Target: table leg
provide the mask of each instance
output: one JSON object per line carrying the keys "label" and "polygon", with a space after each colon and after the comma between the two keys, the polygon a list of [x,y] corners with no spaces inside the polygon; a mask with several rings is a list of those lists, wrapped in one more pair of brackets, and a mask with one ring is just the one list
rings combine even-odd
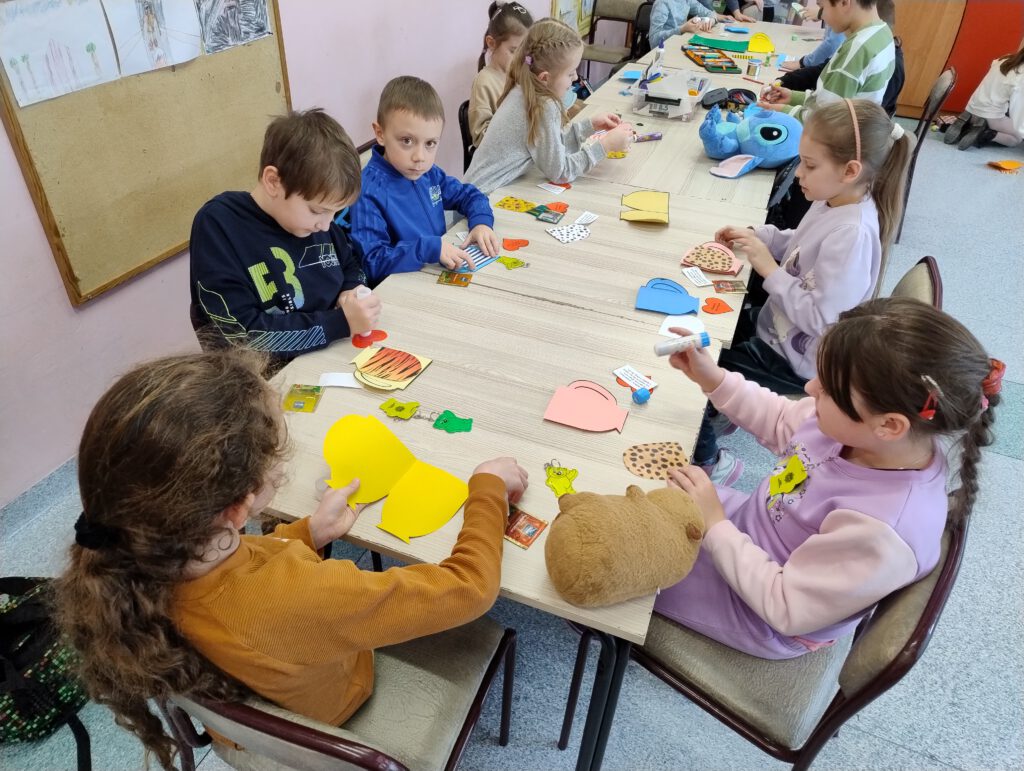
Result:
{"label": "table leg", "polygon": [[631,645],[628,641],[613,637],[612,639],[616,648],[615,662],[605,706],[600,732],[597,739],[590,767],[592,771],[600,771],[606,746],[612,725],[626,668],[629,661]]}
{"label": "table leg", "polygon": [[577,771],[591,771],[596,750],[599,745],[603,748],[608,738],[602,731],[609,697],[615,677],[617,651],[613,637],[607,633],[594,630],[601,646],[593,688],[589,702],[586,720],[579,751],[576,767]]}

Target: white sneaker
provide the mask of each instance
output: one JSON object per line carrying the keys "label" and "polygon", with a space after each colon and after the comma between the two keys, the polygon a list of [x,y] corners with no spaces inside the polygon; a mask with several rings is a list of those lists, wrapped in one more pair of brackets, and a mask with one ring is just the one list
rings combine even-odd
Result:
{"label": "white sneaker", "polygon": [[707,466],[702,466],[714,484],[725,487],[733,485],[741,476],[745,465],[737,456],[727,449],[721,448],[715,463]]}

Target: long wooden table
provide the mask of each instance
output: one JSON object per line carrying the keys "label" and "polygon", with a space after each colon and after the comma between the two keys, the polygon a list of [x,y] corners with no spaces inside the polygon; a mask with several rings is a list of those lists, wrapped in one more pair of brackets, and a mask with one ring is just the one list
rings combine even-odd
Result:
{"label": "long wooden table", "polygon": [[[626,161],[607,160],[558,197],[535,187],[544,180],[535,170],[491,195],[492,204],[508,194],[545,204],[558,199],[571,206],[561,225],[573,222],[585,209],[599,215],[587,239],[564,246],[544,231],[550,227],[528,215],[495,208],[495,227],[500,237],[529,239],[530,245],[511,254],[530,264],[512,271],[495,262],[477,272],[468,288],[437,285],[438,266],[390,277],[375,290],[385,303],[380,327],[390,334],[384,345],[432,358],[432,363],[406,390],[391,392],[329,388],[314,414],[285,413],[294,449],[286,482],[277,492],[271,508],[285,518],[299,518],[316,510],[316,482],[328,475],[321,447],[328,428],[346,414],[374,415],[386,423],[416,456],[466,479],[479,462],[500,455],[514,455],[530,473],[530,486],[520,505],[529,512],[550,522],[558,513],[556,496],[544,485],[546,462],[578,469],[575,489],[618,495],[631,483],[650,490],[657,484],[631,475],[622,464],[622,453],[633,444],[673,440],[692,450],[706,401],[699,389],[652,352],[663,316],[634,309],[637,288],[652,277],[676,279],[702,300],[714,293],[691,286],[680,274],[679,260],[689,247],[710,239],[719,226],[763,221],[771,176],[752,175],[736,180],[717,180],[705,171],[710,166],[696,137],[699,116],[691,123],[639,119],[645,130],[664,130],[663,141],[635,145]],[[601,609],[580,609],[562,600],[551,585],[544,562],[545,533],[527,551],[506,543],[502,571],[501,595],[594,629],[602,648],[577,763],[579,769],[600,768],[631,643],[643,644],[654,603],[653,595]],[[607,387],[629,412],[622,432],[591,433],[544,421],[542,415],[556,388],[583,378]],[[461,511],[441,529],[408,544],[379,529],[381,502],[367,507],[345,540],[407,562],[438,562],[449,554],[462,524]],[[274,380],[282,392],[295,383],[316,384],[323,372],[348,371],[358,350],[347,339],[293,361]],[[392,421],[378,407],[392,395],[400,401],[418,401],[422,412],[449,410],[474,420],[472,432],[448,435],[424,420]],[[621,196],[638,189],[666,190],[671,194],[669,227],[620,221]],[[647,405],[632,405],[629,390],[616,384],[611,371],[626,363],[636,367],[660,384]],[[736,312],[716,316],[700,313],[713,339],[712,355],[733,337]],[[615,108],[622,83],[612,80],[588,100],[587,113]],[[738,310],[741,296],[723,295]]]}

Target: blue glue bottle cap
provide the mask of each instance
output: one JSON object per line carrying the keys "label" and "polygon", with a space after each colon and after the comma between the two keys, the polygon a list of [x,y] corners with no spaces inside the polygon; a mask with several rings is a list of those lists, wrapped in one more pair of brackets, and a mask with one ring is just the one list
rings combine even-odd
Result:
{"label": "blue glue bottle cap", "polygon": [[632,399],[636,404],[644,404],[648,402],[651,396],[651,393],[649,389],[642,387],[633,392]]}

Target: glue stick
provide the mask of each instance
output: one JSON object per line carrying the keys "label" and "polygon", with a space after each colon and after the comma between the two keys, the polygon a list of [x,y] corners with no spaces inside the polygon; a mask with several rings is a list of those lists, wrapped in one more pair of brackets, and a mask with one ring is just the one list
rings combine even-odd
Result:
{"label": "glue stick", "polygon": [[[357,300],[368,297],[372,294],[372,290],[364,285],[359,285],[355,290],[355,296]],[[353,336],[361,340],[369,338],[371,333],[367,333]]]}
{"label": "glue stick", "polygon": [[684,351],[690,348],[707,348],[710,344],[710,338],[706,331],[701,333],[689,335],[658,343],[654,347],[654,351],[657,356],[665,356]]}

